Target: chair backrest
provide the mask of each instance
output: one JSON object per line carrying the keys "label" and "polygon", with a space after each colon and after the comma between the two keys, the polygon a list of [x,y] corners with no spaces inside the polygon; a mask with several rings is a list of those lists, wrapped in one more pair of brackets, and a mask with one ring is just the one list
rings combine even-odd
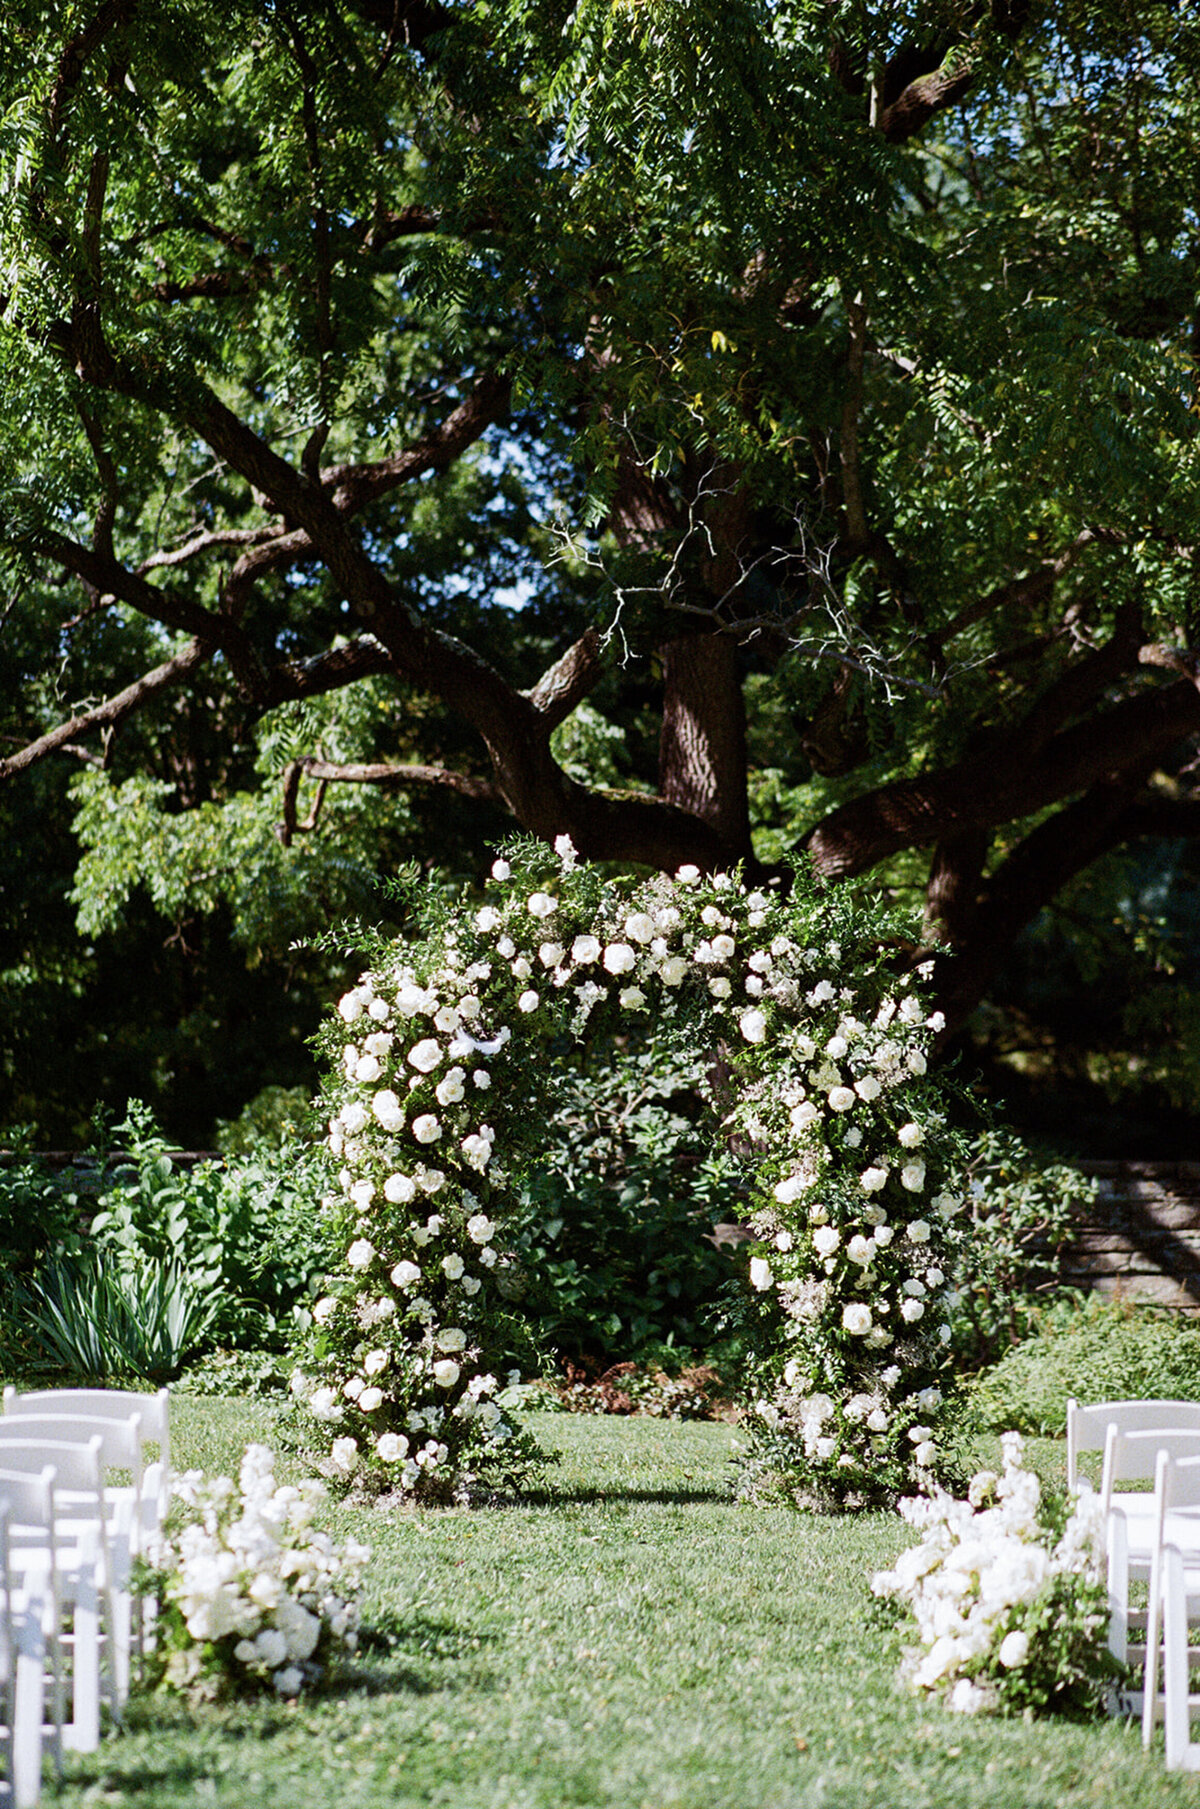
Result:
{"label": "chair backrest", "polygon": [[53,1575],[56,1538],[55,1528],[56,1520],[54,1488],[57,1470],[43,1459],[41,1464],[28,1470],[0,1465],[0,1503],[5,1517],[6,1565],[11,1565],[10,1545],[13,1533],[19,1528],[24,1533],[43,1535],[48,1557],[48,1571]]}
{"label": "chair backrest", "polygon": [[170,1474],[169,1412],[170,1392],[166,1387],[154,1393],[106,1389],[77,1389],[45,1390],[22,1393],[10,1385],[3,1390],[3,1415],[82,1413],[108,1419],[127,1417],[136,1414],[140,1417],[142,1440],[157,1442],[164,1478]]}
{"label": "chair backrest", "polygon": [[55,1498],[64,1493],[90,1498],[88,1512],[105,1521],[105,1493],[102,1437],[97,1433],[85,1442],[56,1442],[41,1438],[27,1440],[5,1438],[0,1444],[0,1469],[4,1474],[36,1476],[50,1466],[54,1472],[53,1485]]}
{"label": "chair backrest", "polygon": [[1174,1426],[1157,1429],[1128,1430],[1115,1423],[1110,1423],[1106,1439],[1101,1491],[1103,1505],[1106,1511],[1112,1504],[1114,1489],[1120,1482],[1157,1480],[1160,1455],[1165,1454],[1176,1461],[1200,1458],[1200,1425],[1182,1428]]}
{"label": "chair backrest", "polygon": [[1078,1459],[1081,1451],[1105,1451],[1109,1426],[1114,1425],[1125,1432],[1200,1429],[1200,1401],[1156,1400],[1134,1400],[1110,1401],[1083,1406],[1073,1397],[1067,1402],[1067,1486],[1072,1489],[1078,1486]]}

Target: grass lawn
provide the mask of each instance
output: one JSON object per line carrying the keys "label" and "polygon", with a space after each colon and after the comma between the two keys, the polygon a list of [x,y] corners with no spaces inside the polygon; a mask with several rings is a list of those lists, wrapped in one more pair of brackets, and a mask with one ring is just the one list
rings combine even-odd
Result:
{"label": "grass lawn", "polygon": [[[561,1456],[542,1497],[521,1506],[474,1512],[339,1510],[338,1520],[372,1544],[364,1618],[391,1632],[329,1696],[297,1706],[267,1705],[191,1713],[165,1699],[132,1703],[127,1726],[92,1757],[70,1757],[60,1805],[136,1804],[143,1809],[219,1804],[232,1809],[386,1809],[390,1805],[452,1805],[454,1809],[834,1809],[1072,1805],[1200,1805],[1200,1779],[1165,1775],[1160,1754],[1146,1760],[1132,1726],[979,1721],[951,1716],[895,1687],[896,1650],[864,1620],[867,1574],[890,1559],[905,1531],[894,1517],[818,1518],[733,1503],[728,1459],[736,1433],[724,1425],[540,1416],[535,1430]],[[179,1464],[232,1470],[247,1438],[270,1439],[270,1410],[257,1403],[178,1398],[172,1413]],[[1033,1452],[1047,1474],[1061,1471],[1061,1450],[1047,1443]]]}

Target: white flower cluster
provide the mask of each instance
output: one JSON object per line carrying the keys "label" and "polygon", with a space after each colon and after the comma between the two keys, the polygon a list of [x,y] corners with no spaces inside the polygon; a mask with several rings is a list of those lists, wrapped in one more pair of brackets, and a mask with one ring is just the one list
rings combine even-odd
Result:
{"label": "white flower cluster", "polygon": [[[513,1435],[494,1375],[503,1354],[489,1342],[494,1295],[515,1289],[502,1235],[505,1146],[536,1131],[548,1042],[583,1030],[594,1014],[652,1014],[728,1051],[736,1101],[719,1134],[762,1152],[749,1281],[765,1312],[764,1336],[794,1373],[762,1423],[792,1441],[803,1465],[832,1472],[839,1499],[880,1492],[880,1454],[910,1483],[933,1462],[935,1389],[953,1303],[947,1249],[960,1201],[938,1181],[940,1117],[929,1099],[926,1048],[934,1024],[909,983],[879,970],[877,946],[844,921],[829,934],[834,907],[799,888],[791,899],[689,868],[630,887],[587,870],[560,836],[554,866],[540,847],[494,864],[489,902],[453,915],[391,968],[366,974],[340,1001],[327,1035],[331,1063],[329,1147],[338,1162],[347,1231],[344,1269],[314,1308],[316,1335],[293,1387],[324,1435],[332,1472],[424,1494],[450,1488]],[[791,1409],[812,1397],[832,1402],[817,1434],[812,1408]]]}
{"label": "white flower cluster", "polygon": [[[1081,1493],[1059,1525],[1045,1515],[1038,1477],[1022,1467],[1023,1441],[1016,1432],[1003,1435],[1003,1473],[982,1472],[973,1479],[965,1502],[940,1491],[900,1503],[902,1515],[923,1537],[872,1580],[873,1593],[904,1603],[914,1618],[921,1646],[909,1673],[913,1688],[943,1694],[952,1711],[990,1712],[1007,1704],[1039,1707],[1082,1661],[1101,1676],[1105,1673],[1104,1514],[1098,1494]],[[1044,1681],[1032,1687],[1029,1674],[1036,1668]],[[1054,1598],[1054,1612],[1046,1612],[1048,1599]]]}
{"label": "white flower cluster", "polygon": [[325,1497],[325,1486],[317,1479],[286,1487],[275,1485],[273,1453],[263,1445],[250,1445],[245,1452],[237,1484],[227,1477],[207,1479],[198,1471],[175,1478],[173,1507],[163,1527],[150,1538],[146,1555],[159,1605],[157,1644],[165,1683],[183,1689],[269,1687],[290,1698],[318,1680],[331,1650],[353,1651],[357,1641],[357,1588],[369,1551],[352,1539],[339,1546],[313,1526],[313,1515]]}

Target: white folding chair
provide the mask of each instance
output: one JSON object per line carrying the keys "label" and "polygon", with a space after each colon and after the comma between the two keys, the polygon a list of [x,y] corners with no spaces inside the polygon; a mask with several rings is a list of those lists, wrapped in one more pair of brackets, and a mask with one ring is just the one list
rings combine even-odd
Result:
{"label": "white folding chair", "polygon": [[10,1385],[3,1389],[3,1416],[80,1415],[108,1420],[137,1417],[143,1442],[157,1445],[157,1460],[146,1465],[143,1450],[143,1473],[141,1495],[141,1519],[134,1529],[135,1552],[146,1532],[158,1526],[169,1505],[171,1460],[170,1443],[170,1392],[166,1387],[153,1393],[108,1389],[74,1389],[44,1390],[22,1393]]}
{"label": "white folding chair", "polygon": [[[93,1751],[99,1744],[100,1726],[102,1625],[109,1698],[115,1715],[120,1713],[128,1690],[131,1613],[128,1586],[129,1550],[127,1533],[112,1535],[104,1484],[103,1437],[96,1432],[85,1444],[4,1438],[0,1443],[0,1474],[39,1474],[45,1465],[54,1468],[54,1556],[60,1605],[71,1617],[70,1633],[55,1629],[55,1647],[60,1666],[63,1649],[72,1655],[72,1716],[62,1724],[62,1741],[74,1750]],[[36,1531],[14,1523],[10,1529],[10,1557],[17,1575],[39,1568],[44,1562],[45,1542]]]}
{"label": "white folding chair", "polygon": [[[10,1773],[13,1803],[35,1801],[40,1790],[41,1752],[44,1736],[49,1733],[56,1773],[61,1778],[64,1712],[61,1640],[60,1570],[53,1491],[54,1469],[48,1465],[34,1475],[0,1470],[0,1500],[5,1508],[5,1600],[15,1611],[10,1709],[13,1752]],[[21,1545],[21,1562],[14,1557],[14,1540]]]}
{"label": "white folding chair", "polygon": [[[1195,1614],[1190,1610],[1188,1598],[1200,1592],[1200,1450],[1177,1439],[1160,1451],[1157,1463],[1152,1532],[1152,1549],[1146,1631],[1145,1687],[1142,1708],[1142,1734],[1144,1747],[1149,1750],[1160,1703],[1158,1676],[1160,1633],[1164,1640],[1164,1691],[1165,1687],[1165,1631],[1166,1553],[1169,1547],[1175,1553],[1186,1579],[1182,1595],[1173,1608],[1173,1639],[1183,1630],[1185,1699],[1188,1664],[1200,1661],[1200,1650],[1187,1645],[1188,1625],[1200,1616],[1200,1603]],[[1185,1737],[1187,1701],[1184,1705]]]}
{"label": "white folding chair", "polygon": [[[0,1683],[5,1699],[0,1744],[4,1759],[8,1799],[17,1809],[36,1803],[41,1785],[47,1623],[52,1623],[55,1611],[52,1552],[53,1516],[50,1471],[37,1478],[13,1477],[0,1494]],[[9,1523],[14,1515],[28,1524],[43,1524],[49,1542],[45,1570],[21,1587],[15,1583],[10,1562]],[[52,1725],[57,1736],[61,1717],[61,1691],[52,1688],[51,1703],[59,1718]],[[55,1756],[60,1763],[61,1746],[56,1737]]]}
{"label": "white folding chair", "polygon": [[[1200,1402],[1156,1399],[1109,1401],[1082,1406],[1072,1397],[1067,1404],[1067,1480],[1069,1489],[1075,1492],[1081,1485],[1078,1460],[1082,1452],[1104,1453],[1110,1425],[1124,1432],[1200,1429]],[[1127,1506],[1126,1502],[1118,1495],[1112,1505]]]}
{"label": "white folding chair", "polygon": [[[1110,1649],[1120,1662],[1142,1662],[1144,1649],[1129,1646],[1130,1632],[1142,1633],[1148,1623],[1146,1613],[1130,1609],[1130,1585],[1133,1580],[1149,1580],[1159,1535],[1156,1490],[1118,1491],[1116,1484],[1157,1479],[1160,1456],[1165,1453],[1178,1461],[1200,1456],[1200,1429],[1168,1427],[1131,1431],[1110,1423],[1107,1434],[1100,1493],[1106,1516],[1107,1551],[1110,1612]],[[1137,1710],[1136,1693],[1125,1693],[1124,1707]]]}

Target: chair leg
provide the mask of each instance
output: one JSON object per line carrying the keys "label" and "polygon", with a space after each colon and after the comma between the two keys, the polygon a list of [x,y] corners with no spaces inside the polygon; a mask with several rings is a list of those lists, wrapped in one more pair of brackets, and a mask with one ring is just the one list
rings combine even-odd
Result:
{"label": "chair leg", "polygon": [[1110,1653],[1121,1664],[1126,1663],[1128,1648],[1129,1560],[1128,1551],[1128,1529],[1124,1514],[1118,1510],[1110,1515],[1108,1533],[1108,1599],[1110,1615],[1108,1645]]}
{"label": "chair leg", "polygon": [[1156,1547],[1153,1557],[1149,1587],[1142,1724],[1142,1741],[1145,1751],[1150,1749],[1158,1713],[1158,1673],[1163,1580],[1160,1550]]}
{"label": "chair leg", "polygon": [[11,1688],[11,1790],[14,1809],[25,1809],[37,1801],[41,1789],[43,1704],[45,1687],[45,1644],[36,1615],[30,1614],[19,1632]]}

